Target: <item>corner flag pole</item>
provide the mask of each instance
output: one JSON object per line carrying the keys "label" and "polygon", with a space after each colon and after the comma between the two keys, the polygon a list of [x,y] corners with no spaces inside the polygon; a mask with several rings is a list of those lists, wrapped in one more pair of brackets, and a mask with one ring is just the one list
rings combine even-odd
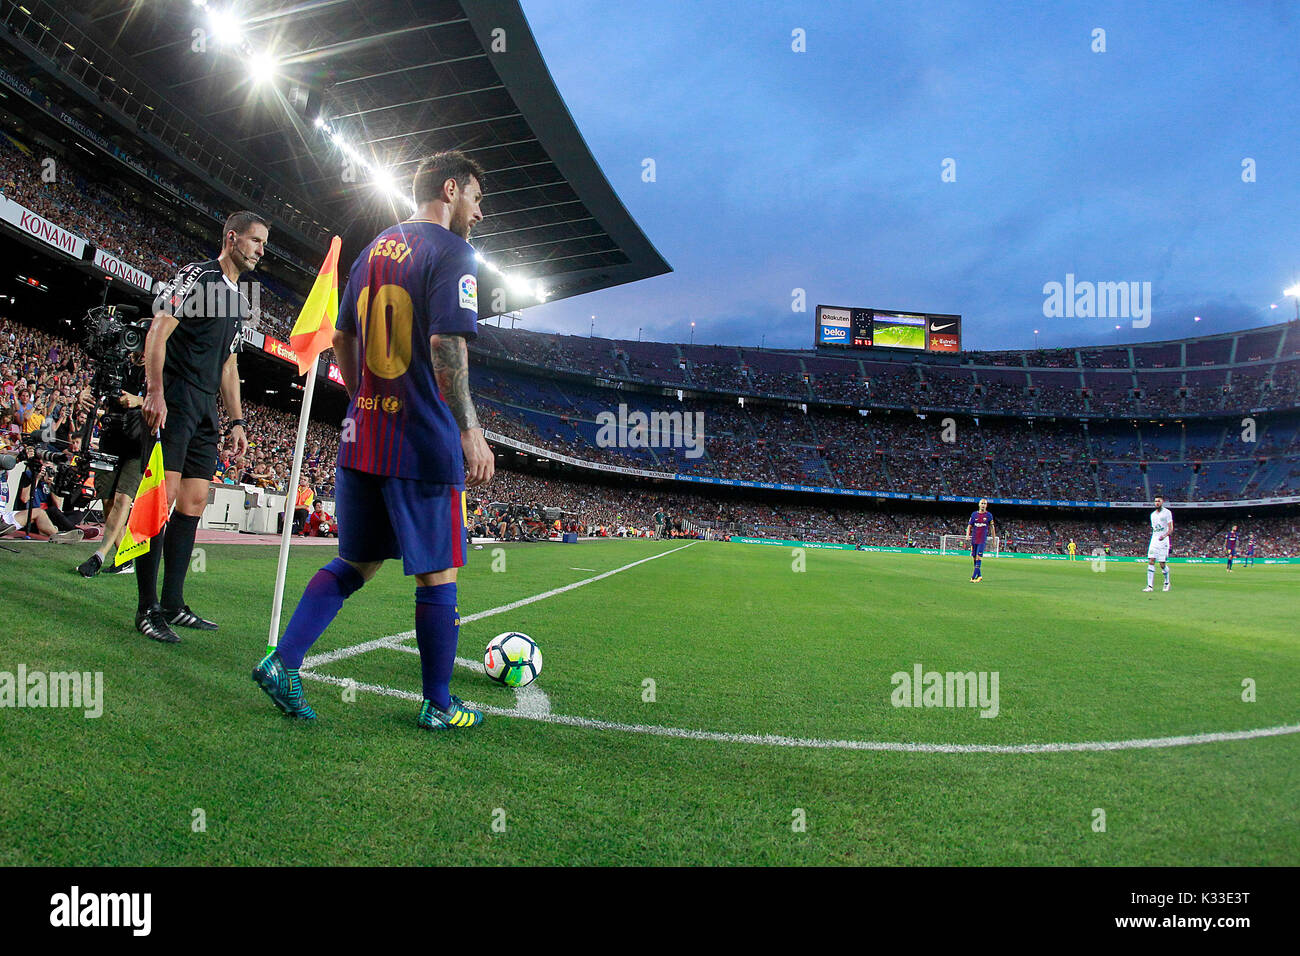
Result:
{"label": "corner flag pole", "polygon": [[299,484],[307,430],[317,374],[314,366],[309,374],[304,393],[296,437],[288,491],[285,501],[284,520],[282,529],[266,653],[271,653],[278,644],[279,627],[282,612],[283,592],[286,575],[292,529],[293,507]]}
{"label": "corner flag pole", "polygon": [[284,514],[266,653],[270,654],[277,646],[292,526],[292,505],[295,501],[301,473],[307,431],[321,352],[331,347],[338,311],[338,262],[342,239],[336,235],[332,239],[323,264],[289,337],[298,365],[298,375],[307,375],[295,444],[290,476],[285,501]]}

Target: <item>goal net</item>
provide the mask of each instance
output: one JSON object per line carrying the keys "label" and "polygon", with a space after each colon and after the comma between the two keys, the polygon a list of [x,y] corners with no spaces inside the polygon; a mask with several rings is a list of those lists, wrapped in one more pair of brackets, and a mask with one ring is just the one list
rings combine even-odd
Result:
{"label": "goal net", "polygon": [[[970,556],[970,540],[963,535],[951,534],[943,534],[940,540],[940,549],[941,555],[958,554],[966,556]],[[999,556],[1001,540],[999,536],[992,536],[987,540],[984,552],[984,556]]]}

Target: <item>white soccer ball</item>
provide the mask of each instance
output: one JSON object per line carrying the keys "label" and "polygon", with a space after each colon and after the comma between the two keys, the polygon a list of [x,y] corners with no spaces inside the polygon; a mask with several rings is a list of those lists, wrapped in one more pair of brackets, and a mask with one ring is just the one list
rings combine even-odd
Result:
{"label": "white soccer ball", "polygon": [[492,639],[485,650],[484,665],[487,676],[492,680],[510,687],[522,687],[528,685],[540,674],[542,667],[542,653],[536,642],[527,635],[519,632],[505,632]]}

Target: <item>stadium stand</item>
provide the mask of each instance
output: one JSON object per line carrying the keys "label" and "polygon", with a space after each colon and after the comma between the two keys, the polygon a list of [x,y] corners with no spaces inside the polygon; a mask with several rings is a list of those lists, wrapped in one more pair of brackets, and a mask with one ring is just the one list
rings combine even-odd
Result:
{"label": "stadium stand", "polygon": [[[1300,326],[1289,323],[1235,333],[1125,347],[971,352],[955,356],[911,357],[651,342],[549,334],[483,325],[474,345],[473,387],[488,429],[498,435],[585,463],[705,478],[923,497],[986,495],[1007,499],[1146,502],[1159,490],[1176,502],[1270,501],[1300,495]],[[49,182],[37,157],[50,149],[8,129],[0,137],[0,191],[156,279],[170,279],[180,265],[215,255],[214,238],[192,223],[173,221],[133,185],[64,150],[58,153],[59,175]],[[52,419],[58,437],[66,439],[78,426],[74,397],[90,380],[87,357],[52,320],[33,325],[26,316],[0,319],[0,424],[9,442]],[[753,533],[800,532],[812,540],[897,541],[940,532],[933,518],[870,514],[856,507],[762,504],[737,501],[737,521]],[[291,413],[245,401],[252,448],[238,461],[224,449],[215,481],[285,491],[294,424]],[[599,417],[621,405],[648,417],[686,413],[703,416],[703,438],[700,450],[660,445],[611,447],[601,436]],[[285,340],[302,298],[287,282],[263,274],[260,330]],[[316,420],[309,434],[308,479],[322,498],[331,496],[338,425]],[[638,526],[634,504],[610,504],[608,488],[584,527]],[[669,499],[695,523],[719,502],[681,484]],[[1054,543],[1058,530],[1046,518],[1021,536]],[[1079,529],[1105,543],[1105,525]],[[944,437],[941,424],[952,420],[953,436]]]}

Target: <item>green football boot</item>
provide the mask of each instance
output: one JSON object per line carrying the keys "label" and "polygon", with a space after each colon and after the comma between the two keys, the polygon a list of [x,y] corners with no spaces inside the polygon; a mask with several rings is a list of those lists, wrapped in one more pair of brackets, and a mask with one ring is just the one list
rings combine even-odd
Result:
{"label": "green football boot", "polygon": [[439,731],[472,727],[482,722],[483,718],[482,712],[466,707],[459,697],[451,695],[449,708],[445,711],[441,710],[428,700],[424,700],[416,723],[420,728],[433,731]]}
{"label": "green football boot", "polygon": [[279,709],[287,715],[298,719],[311,720],[317,717],[316,711],[305,701],[298,669],[288,669],[275,649],[256,666],[252,673],[252,678],[267,694]]}

